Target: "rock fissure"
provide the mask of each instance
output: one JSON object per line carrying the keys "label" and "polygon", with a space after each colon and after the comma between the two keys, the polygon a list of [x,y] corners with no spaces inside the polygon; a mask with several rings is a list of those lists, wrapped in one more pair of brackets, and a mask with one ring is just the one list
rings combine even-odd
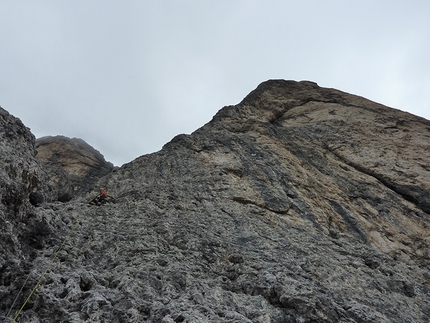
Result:
{"label": "rock fissure", "polygon": [[289,209],[280,210],[276,210],[267,206],[266,204],[260,204],[250,200],[244,198],[238,197],[233,197],[232,200],[239,203],[244,204],[250,204],[258,207],[269,211],[272,212],[283,215],[288,213],[288,211]]}
{"label": "rock fissure", "polygon": [[[344,156],[336,152],[336,148],[329,147],[331,146],[323,142],[325,148],[347,165],[352,167],[358,171],[366,175],[370,176],[374,178],[383,185],[390,190],[401,196],[406,200],[416,205],[420,210],[429,215],[430,215],[430,204],[426,201],[421,201],[408,192],[407,193],[408,187],[402,187],[396,184],[389,180],[384,178],[384,176],[370,169],[353,162],[349,160]],[[429,195],[429,193],[423,191],[422,194],[425,195]],[[411,187],[408,189],[412,190],[415,188]]]}

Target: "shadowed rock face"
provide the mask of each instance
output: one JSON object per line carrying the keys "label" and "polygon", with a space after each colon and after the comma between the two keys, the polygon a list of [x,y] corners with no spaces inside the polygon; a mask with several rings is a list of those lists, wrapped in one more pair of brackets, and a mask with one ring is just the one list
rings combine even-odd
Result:
{"label": "shadowed rock face", "polygon": [[54,186],[58,188],[59,194],[58,199],[63,202],[68,201],[74,196],[81,195],[92,191],[97,180],[113,170],[113,165],[105,160],[102,154],[91,146],[81,139],[61,136],[49,136],[36,139],[37,158],[44,163],[50,174],[50,181]]}
{"label": "shadowed rock face", "polygon": [[[63,238],[67,241],[41,285],[21,315],[21,320],[76,322],[426,322],[430,320],[429,204],[430,184],[430,121],[337,90],[318,87],[315,83],[273,80],[261,84],[239,104],[222,108],[210,122],[190,135],[179,135],[156,153],[140,157],[101,178],[98,185],[106,186],[117,198],[117,203],[98,207],[90,207],[76,200],[68,203],[46,203],[33,209],[40,245],[32,250],[34,256],[25,262],[29,280],[17,302],[22,303]],[[8,283],[0,285],[0,310],[6,314],[24,280],[23,273],[14,276],[5,265],[0,273],[8,276]],[[9,228],[19,234],[20,226]]]}
{"label": "shadowed rock face", "polygon": [[15,290],[13,284],[23,276],[31,265],[31,258],[37,256],[31,244],[35,245],[39,235],[33,239],[37,224],[34,221],[34,206],[55,200],[57,193],[53,187],[49,185],[47,172],[41,164],[35,157],[34,138],[29,129],[24,126],[20,120],[16,118],[0,107],[0,304],[0,323],[4,314],[4,304],[12,298],[9,293]]}
{"label": "shadowed rock face", "polygon": [[52,199],[55,194],[49,186],[47,182],[47,174],[35,157],[34,138],[29,129],[24,126],[20,120],[16,118],[0,107],[0,179],[1,207],[8,214],[15,213],[20,216],[27,212],[29,203],[35,205]]}

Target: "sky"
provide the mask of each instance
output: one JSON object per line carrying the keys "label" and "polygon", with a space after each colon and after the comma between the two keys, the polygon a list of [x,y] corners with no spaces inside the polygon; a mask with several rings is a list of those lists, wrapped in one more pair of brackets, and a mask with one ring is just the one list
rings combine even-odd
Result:
{"label": "sky", "polygon": [[0,0],[0,106],[21,120],[37,138],[49,135],[61,135],[81,138],[101,152],[107,160],[119,166],[142,155],[158,151],[177,134],[191,133],[208,122],[224,106],[237,104],[260,83],[269,79],[310,80],[320,85],[359,95],[388,106],[430,119],[430,0],[204,0],[66,0],[46,1]]}

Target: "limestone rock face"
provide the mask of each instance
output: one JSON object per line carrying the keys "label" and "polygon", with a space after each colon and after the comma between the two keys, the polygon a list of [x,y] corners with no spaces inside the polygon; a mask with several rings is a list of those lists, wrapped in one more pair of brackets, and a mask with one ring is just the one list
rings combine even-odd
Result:
{"label": "limestone rock face", "polygon": [[25,127],[19,119],[12,116],[7,111],[0,107],[0,182],[1,206],[7,213],[19,216],[26,213],[26,210],[29,204],[35,205],[52,199],[54,194],[46,181],[47,174],[35,157],[35,152],[34,144],[35,138],[28,128]]}
{"label": "limestone rock face", "polygon": [[[16,312],[46,267],[51,264],[38,289],[20,315],[22,322],[375,322],[428,322],[430,318],[430,202],[430,121],[338,90],[322,88],[315,83],[274,80],[262,83],[239,104],[222,108],[210,122],[190,135],[179,135],[156,153],[140,157],[101,178],[97,186],[106,186],[118,203],[93,208],[75,199],[67,203],[46,203],[34,208],[34,218],[39,222],[40,244],[25,265],[28,282],[23,285],[24,276],[8,274],[8,284],[0,280],[0,313]],[[13,299],[18,295],[16,305],[12,306]],[[63,248],[55,253],[63,240]]]}
{"label": "limestone rock face", "polygon": [[106,161],[101,153],[81,139],[62,136],[49,136],[36,139],[37,158],[43,162],[50,174],[50,182],[58,189],[59,193],[58,199],[63,202],[69,200],[74,196],[81,195],[93,190],[96,182],[101,177],[112,171],[114,167],[111,163]]}
{"label": "limestone rock face", "polygon": [[0,107],[0,302],[3,310],[4,301],[9,297],[5,290],[13,290],[13,282],[25,273],[25,269],[29,264],[31,256],[35,256],[33,237],[42,224],[34,220],[34,206],[55,200],[57,192],[48,182],[48,174],[42,165],[35,157],[36,151],[34,145],[35,139],[29,129],[25,127],[19,119],[11,115],[7,111]]}

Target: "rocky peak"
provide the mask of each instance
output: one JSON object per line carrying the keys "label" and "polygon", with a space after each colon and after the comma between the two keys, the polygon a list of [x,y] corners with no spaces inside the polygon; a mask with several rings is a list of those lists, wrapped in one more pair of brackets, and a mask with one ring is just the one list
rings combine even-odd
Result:
{"label": "rocky peak", "polygon": [[70,138],[63,136],[46,136],[36,140],[37,157],[49,171],[50,175],[50,183],[58,188],[59,194],[58,199],[61,201],[68,201],[74,196],[81,196],[89,192],[94,190],[94,185],[99,179],[113,170],[114,166],[105,160],[103,155],[83,140],[78,138]]}
{"label": "rocky peak", "polygon": [[[323,88],[312,82],[272,80],[260,85],[239,104],[222,108],[211,121],[190,135],[179,135],[156,153],[142,156],[101,178],[99,184],[107,187],[117,198],[117,203],[92,208],[76,199],[66,203],[46,203],[32,210],[34,218],[44,225],[34,229],[38,244],[32,250],[33,256],[20,262],[24,269],[14,272],[6,263],[0,270],[0,313],[7,313],[26,276],[31,277],[17,303],[22,303],[62,239],[68,240],[51,270],[21,315],[22,321],[105,322],[425,322],[430,320],[429,187],[430,180],[429,155],[430,125],[429,121],[338,90]],[[7,228],[18,235],[23,229],[17,225]],[[19,240],[4,243],[19,250]],[[6,253],[8,263],[13,263],[15,255]]]}
{"label": "rocky peak", "polygon": [[[320,88],[317,84],[306,81],[299,82],[279,80],[272,80],[261,84],[238,105],[224,108],[214,118],[212,122],[231,131],[246,132],[252,136],[254,131],[256,136],[269,135],[276,129],[286,128],[303,132],[315,143],[323,146],[347,164],[376,178],[408,200],[416,204],[426,213],[430,213],[430,182],[419,174],[427,174],[428,164],[422,152],[428,150],[430,121],[371,101],[364,98],[339,91],[334,89]],[[401,169],[408,163],[408,171]],[[414,149],[410,144],[414,141]]]}

